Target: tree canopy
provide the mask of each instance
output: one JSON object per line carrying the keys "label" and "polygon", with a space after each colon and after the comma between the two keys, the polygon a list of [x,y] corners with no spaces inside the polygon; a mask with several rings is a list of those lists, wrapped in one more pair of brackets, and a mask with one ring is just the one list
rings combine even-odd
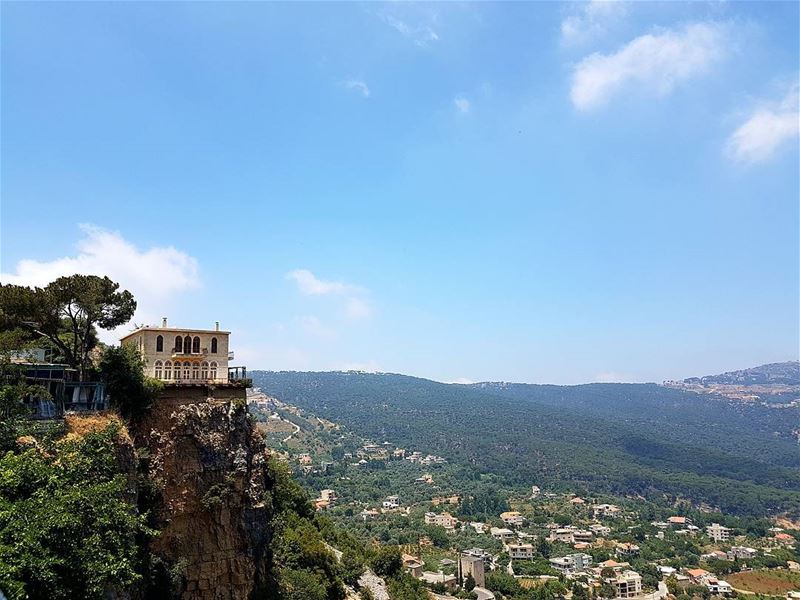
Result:
{"label": "tree canopy", "polygon": [[60,277],[43,288],[12,285],[0,285],[0,330],[7,332],[17,332],[24,341],[44,343],[57,353],[58,358],[78,370],[82,380],[90,365],[90,354],[98,343],[96,327],[110,329],[123,324],[130,320],[136,308],[136,303],[131,293],[126,290],[119,291],[119,284],[106,277],[76,274]]}

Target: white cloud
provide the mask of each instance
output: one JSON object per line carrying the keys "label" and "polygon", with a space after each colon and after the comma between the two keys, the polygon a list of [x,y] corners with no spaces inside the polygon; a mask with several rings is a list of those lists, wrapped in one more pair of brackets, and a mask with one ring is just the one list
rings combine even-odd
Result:
{"label": "white cloud", "polygon": [[360,297],[349,297],[345,304],[345,315],[350,319],[355,320],[366,319],[372,316],[372,308],[369,302]]}
{"label": "white cloud", "polygon": [[297,284],[300,291],[306,295],[317,295],[340,294],[348,293],[357,288],[341,282],[320,280],[311,271],[304,269],[295,269],[287,274],[286,278],[294,280]]}
{"label": "white cloud", "polygon": [[692,23],[678,30],[664,30],[658,33],[643,35],[634,39],[614,53],[608,54],[595,53],[583,59],[574,69],[570,96],[573,104],[578,110],[588,110],[600,106],[627,87],[636,85],[648,92],[660,96],[668,94],[677,84],[706,72],[711,66],[725,55],[726,39],[726,29],[723,25],[712,23]]}
{"label": "white cloud", "polygon": [[344,86],[350,90],[354,90],[360,93],[364,98],[368,98],[370,96],[371,92],[368,86],[364,81],[360,80],[351,79],[344,82]]}
{"label": "white cloud", "polygon": [[318,278],[310,271],[306,269],[296,269],[286,274],[287,279],[294,280],[302,294],[315,296],[332,295],[344,297],[344,316],[351,320],[359,320],[368,319],[372,314],[371,304],[365,296],[368,292],[364,288],[337,281],[326,281]]}
{"label": "white cloud", "polygon": [[561,25],[561,41],[563,45],[571,46],[585,43],[606,33],[608,29],[609,24],[625,16],[627,12],[627,4],[616,0],[592,0],[588,2],[569,5],[577,11],[563,19]]}
{"label": "white cloud", "polygon": [[463,114],[469,112],[471,107],[470,101],[466,98],[462,96],[457,96],[454,100],[455,108],[456,106],[457,111]]}
{"label": "white cloud", "polygon": [[405,21],[392,15],[384,15],[380,16],[385,22],[402,35],[412,40],[417,46],[424,47],[429,45],[430,43],[439,41],[439,36],[430,24],[411,25]]}
{"label": "white cloud", "polygon": [[773,102],[764,102],[753,111],[744,123],[737,128],[729,138],[726,149],[729,157],[736,162],[747,163],[755,163],[769,160],[781,148],[800,136],[800,113],[797,106],[800,100],[796,83],[781,101]]}
{"label": "white cloud", "polygon": [[[3,273],[0,278],[3,283],[30,286],[44,286],[61,276],[76,274],[107,276],[132,293],[137,301],[137,307],[132,322],[154,324],[160,322],[160,317],[166,314],[172,302],[185,292],[200,287],[197,261],[189,255],[170,246],[141,250],[123,238],[121,234],[91,224],[84,224],[79,226],[84,235],[77,245],[77,254],[48,261],[25,259],[18,262],[13,273]],[[101,332],[101,340],[114,344],[118,337],[114,332]],[[130,329],[130,322],[118,329]]]}

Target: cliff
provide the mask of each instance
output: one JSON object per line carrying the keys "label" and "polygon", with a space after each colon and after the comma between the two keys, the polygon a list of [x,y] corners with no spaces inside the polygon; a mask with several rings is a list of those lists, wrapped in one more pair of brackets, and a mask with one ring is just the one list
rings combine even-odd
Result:
{"label": "cliff", "polygon": [[155,402],[136,429],[135,442],[141,457],[140,469],[149,488],[139,505],[151,510],[153,528],[160,530],[149,546],[156,564],[161,563],[161,573],[154,583],[152,596],[163,597],[167,585],[175,598],[239,600],[262,595],[259,590],[268,585],[271,507],[265,504],[266,492],[272,487],[265,448],[248,419],[245,403],[242,399],[229,400],[197,399],[187,402],[176,399],[163,398]]}

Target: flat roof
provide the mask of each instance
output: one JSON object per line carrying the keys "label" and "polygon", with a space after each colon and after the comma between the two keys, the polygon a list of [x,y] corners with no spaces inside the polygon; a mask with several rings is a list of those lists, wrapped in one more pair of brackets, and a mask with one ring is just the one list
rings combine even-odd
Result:
{"label": "flat roof", "polygon": [[198,329],[186,328],[162,327],[156,326],[144,326],[146,327],[141,327],[121,337],[120,340],[123,340],[136,334],[146,331],[158,331],[176,333],[194,333],[217,334],[230,335],[231,331],[219,330]]}

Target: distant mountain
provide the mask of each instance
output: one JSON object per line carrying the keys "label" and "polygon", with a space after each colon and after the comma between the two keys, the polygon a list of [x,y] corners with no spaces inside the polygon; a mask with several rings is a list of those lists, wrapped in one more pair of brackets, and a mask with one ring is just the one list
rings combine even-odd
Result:
{"label": "distant mountain", "polygon": [[355,372],[254,372],[254,385],[284,401],[341,424],[361,436],[439,455],[478,473],[492,472],[512,485],[546,484],[556,487],[641,495],[658,499],[690,498],[735,513],[756,515],[790,509],[800,512],[800,449],[791,431],[800,423],[800,408],[769,409],[757,404],[721,401],[715,397],[652,384],[594,384],[575,386],[512,384],[445,384],[402,375]]}
{"label": "distant mountain", "polygon": [[704,384],[758,385],[769,384],[800,385],[800,361],[790,361],[786,362],[767,364],[751,368],[723,373],[718,375],[711,375],[684,379],[682,383],[693,384]]}

